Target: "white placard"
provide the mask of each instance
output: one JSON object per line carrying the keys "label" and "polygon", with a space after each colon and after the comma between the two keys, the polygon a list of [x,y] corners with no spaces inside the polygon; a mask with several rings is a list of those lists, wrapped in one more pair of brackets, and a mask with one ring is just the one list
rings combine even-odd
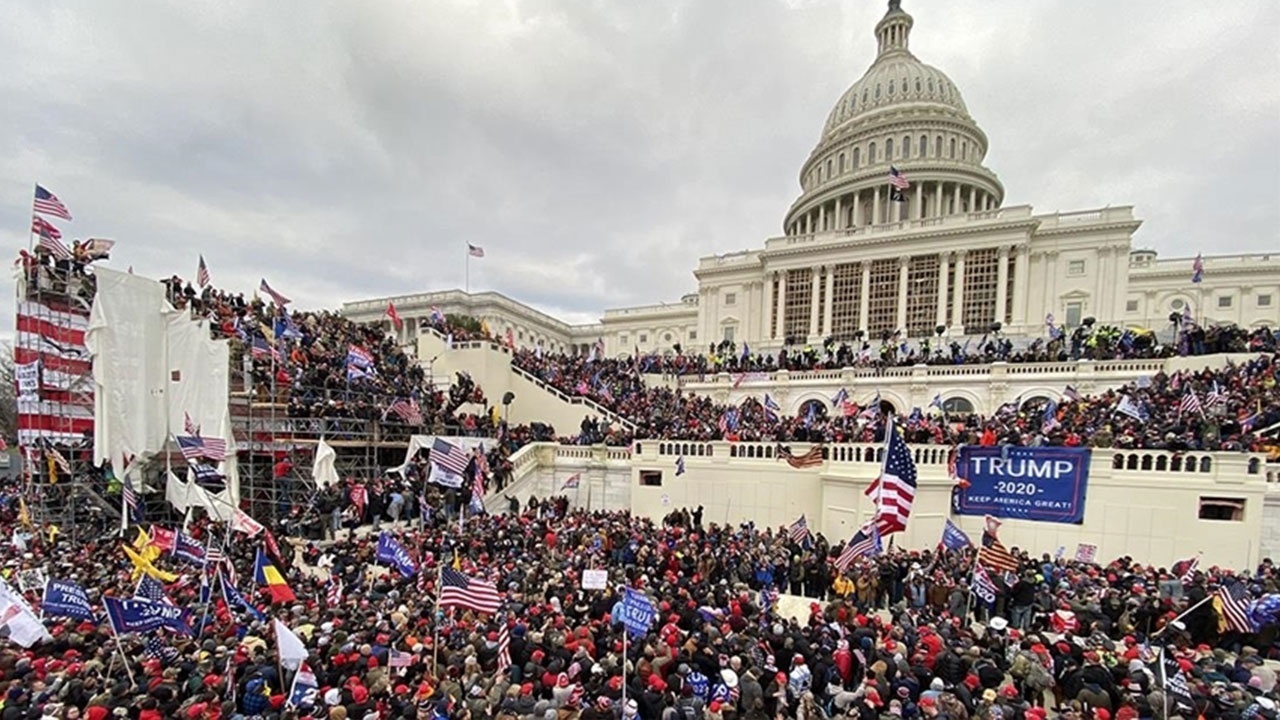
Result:
{"label": "white placard", "polygon": [[24,399],[36,399],[39,395],[39,384],[40,370],[38,361],[24,364],[15,364],[14,372],[19,398]]}
{"label": "white placard", "polygon": [[606,588],[608,583],[608,571],[603,569],[587,569],[583,571],[582,580],[582,589],[589,589],[600,590]]}

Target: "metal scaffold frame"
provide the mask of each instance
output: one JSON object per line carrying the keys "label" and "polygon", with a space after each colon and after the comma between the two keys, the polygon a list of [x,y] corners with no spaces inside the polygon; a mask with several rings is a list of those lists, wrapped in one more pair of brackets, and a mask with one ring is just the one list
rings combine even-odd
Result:
{"label": "metal scaffold frame", "polygon": [[55,524],[67,537],[90,536],[118,520],[119,503],[108,499],[108,479],[93,463],[93,432],[92,427],[94,380],[82,339],[89,317],[94,280],[69,260],[51,265],[28,252],[20,258],[23,280],[17,283],[14,355],[15,373],[19,365],[40,362],[35,397],[19,398],[19,440],[23,466],[24,493],[34,525]]}

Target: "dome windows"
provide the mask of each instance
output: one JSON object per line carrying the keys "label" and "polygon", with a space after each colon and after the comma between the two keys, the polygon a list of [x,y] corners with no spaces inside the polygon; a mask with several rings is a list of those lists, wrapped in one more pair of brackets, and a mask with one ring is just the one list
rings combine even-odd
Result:
{"label": "dome windows", "polygon": [[894,145],[893,140],[894,139],[890,138],[885,141],[885,155],[887,160],[891,160],[893,157],[893,153]]}
{"label": "dome windows", "polygon": [[928,91],[930,94],[934,93],[934,82],[932,78],[930,78],[927,83]]}
{"label": "dome windows", "polygon": [[942,136],[938,135],[935,139],[935,147],[934,156],[940,158],[942,157],[942,151],[943,143]]}
{"label": "dome windows", "polygon": [[846,158],[845,153],[841,152],[838,156],[838,170],[840,174],[844,173],[846,169],[846,164],[845,166]]}
{"label": "dome windows", "polygon": [[881,85],[877,83],[874,95],[876,100],[879,100],[881,96]]}
{"label": "dome windows", "polygon": [[922,93],[922,85],[921,80],[917,77],[915,84],[915,89],[917,94]]}
{"label": "dome windows", "polygon": [[833,159],[828,158],[826,162],[826,178],[829,180],[833,175]]}
{"label": "dome windows", "polygon": [[876,148],[876,144],[874,141],[869,144],[868,155],[868,164],[875,164],[877,156]]}
{"label": "dome windows", "polygon": [[910,136],[904,136],[902,140],[902,155],[903,159],[908,159],[910,156],[910,147],[911,143]]}
{"label": "dome windows", "polygon": [[868,95],[869,91],[865,89],[864,89],[862,97],[862,101],[864,105],[867,103],[868,99]]}
{"label": "dome windows", "polygon": [[895,92],[895,81],[890,79],[888,86],[888,95],[892,96]]}
{"label": "dome windows", "polygon": [[949,142],[949,158],[954,159],[956,155],[956,142],[955,138],[951,138]]}
{"label": "dome windows", "polygon": [[856,170],[860,166],[861,162],[861,149],[855,147],[853,151],[852,160],[852,169]]}
{"label": "dome windows", "polygon": [[926,135],[922,135],[919,137],[918,152],[918,156],[922,158],[926,157],[928,148],[928,141]]}

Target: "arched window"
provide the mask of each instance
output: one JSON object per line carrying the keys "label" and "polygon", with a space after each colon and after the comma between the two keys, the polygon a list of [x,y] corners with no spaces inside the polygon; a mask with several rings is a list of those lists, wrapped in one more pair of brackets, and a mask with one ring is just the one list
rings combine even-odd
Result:
{"label": "arched window", "polygon": [[875,164],[877,156],[876,149],[876,142],[870,142],[868,150],[868,157],[867,155],[868,164]]}
{"label": "arched window", "polygon": [[942,138],[940,135],[935,137],[935,149],[934,156],[940,158],[942,157]]}
{"label": "arched window", "polygon": [[879,100],[881,96],[881,85],[879,84],[878,83],[875,89],[875,99]]}
{"label": "arched window", "polygon": [[853,152],[852,161],[852,168],[856,170],[860,166],[861,158],[861,153],[860,148],[854,148]]}
{"label": "arched window", "polygon": [[846,159],[845,157],[845,153],[841,152],[838,156],[838,165],[839,171],[842,175],[846,169],[845,163]]}
{"label": "arched window", "polygon": [[928,91],[931,95],[934,91],[934,82],[931,77],[927,82]]}
{"label": "arched window", "polygon": [[951,138],[949,142],[949,158],[955,158],[956,146],[956,142],[955,138]]}
{"label": "arched window", "polygon": [[918,157],[923,158],[927,155],[928,145],[927,136],[922,134],[919,138]]}
{"label": "arched window", "polygon": [[971,401],[963,397],[952,397],[943,400],[942,407],[944,413],[949,414],[972,414],[974,411],[974,406]]}
{"label": "arched window", "polygon": [[917,94],[921,93],[922,89],[921,80],[917,77],[915,84],[915,90]]}
{"label": "arched window", "polygon": [[862,97],[862,101],[864,105],[867,103],[868,99],[868,93],[869,91],[864,89],[864,91]]}
{"label": "arched window", "polygon": [[895,80],[890,80],[888,87],[888,95],[893,95],[895,92]]}
{"label": "arched window", "polygon": [[968,159],[968,147],[967,142],[962,142],[961,149],[961,159]]}
{"label": "arched window", "polygon": [[906,159],[910,157],[910,148],[911,144],[909,136],[904,136],[902,140],[901,149],[902,157]]}
{"label": "arched window", "polygon": [[832,177],[833,161],[829,158],[826,163],[826,176],[829,180]]}
{"label": "arched window", "polygon": [[893,152],[894,146],[892,137],[886,140],[885,147],[885,155],[887,160],[891,160],[893,157]]}
{"label": "arched window", "polygon": [[814,399],[805,402],[799,407],[798,417],[803,418],[808,418],[811,411],[814,417],[819,419],[827,417],[827,409],[825,405],[821,400]]}

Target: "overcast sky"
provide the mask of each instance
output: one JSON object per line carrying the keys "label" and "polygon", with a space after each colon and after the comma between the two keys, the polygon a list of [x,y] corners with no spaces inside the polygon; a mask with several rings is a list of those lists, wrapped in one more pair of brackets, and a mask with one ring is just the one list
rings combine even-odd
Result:
{"label": "overcast sky", "polygon": [[[465,242],[485,247],[487,258],[471,262],[471,288],[497,290],[573,321],[592,321],[606,307],[674,300],[696,287],[691,272],[699,256],[756,247],[779,232],[784,212],[799,192],[797,174],[835,101],[875,57],[873,29],[886,4],[869,0],[468,0],[224,0],[209,2],[6,0],[0,10],[0,238],[15,251],[26,246],[32,183],[38,180],[67,202],[77,219],[62,224],[66,237],[111,237],[119,242],[110,266],[156,277],[176,273],[190,279],[202,251],[218,285],[251,292],[261,275],[303,307],[335,306],[344,300],[463,286]],[[1145,223],[1134,242],[1168,255],[1280,250],[1280,7],[1274,0],[1213,3],[1185,0],[903,0],[915,19],[912,52],[950,75],[991,142],[987,163],[1006,185],[1006,205],[1030,203],[1043,212],[1132,204]],[[0,295],[0,314],[12,317],[12,293]]]}

